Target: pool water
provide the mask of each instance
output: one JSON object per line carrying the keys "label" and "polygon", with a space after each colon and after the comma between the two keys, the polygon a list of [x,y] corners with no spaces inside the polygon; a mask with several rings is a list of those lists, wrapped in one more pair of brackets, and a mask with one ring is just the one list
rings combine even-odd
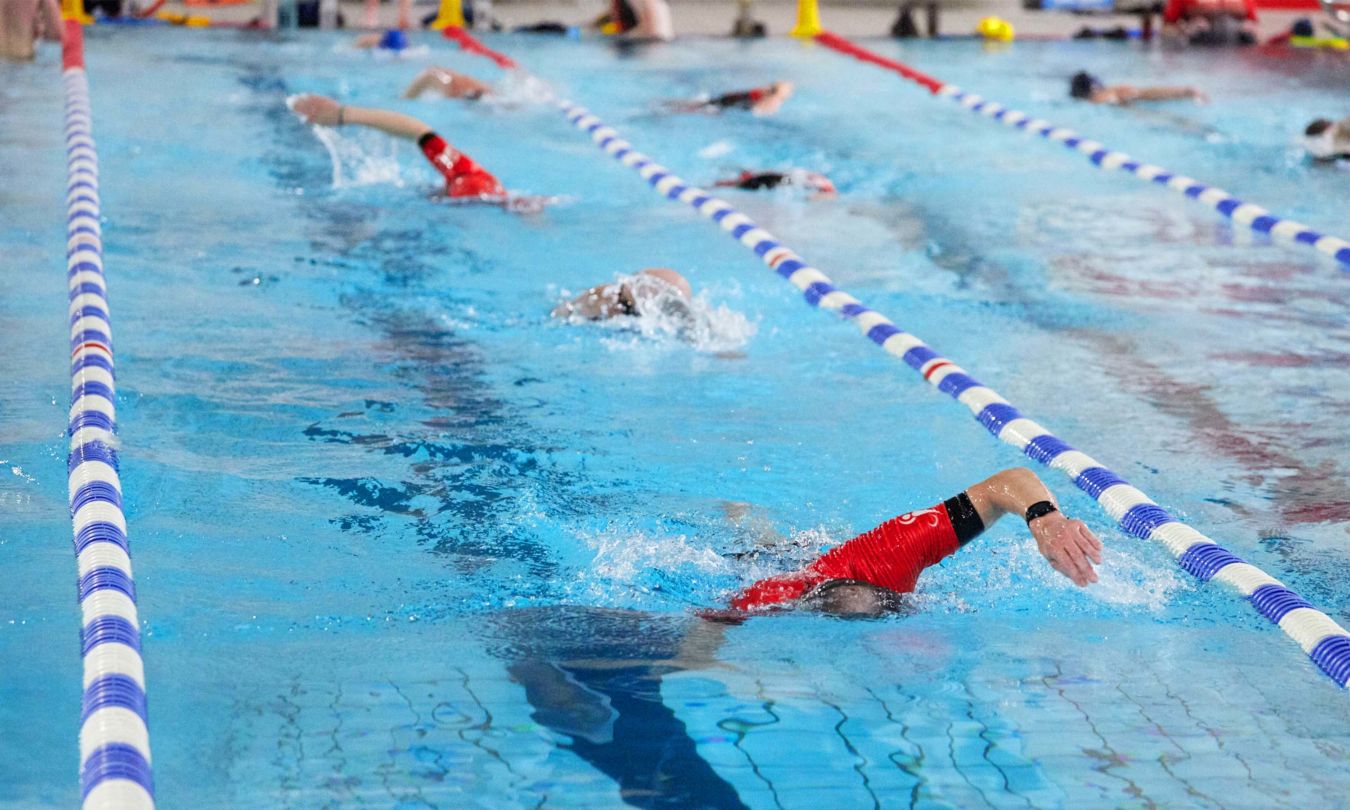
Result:
{"label": "pool water", "polygon": [[[1100,584],[1081,591],[1050,571],[1016,521],[1002,523],[922,579],[913,617],[853,622],[800,613],[720,626],[696,617],[739,588],[898,513],[931,504],[1023,458],[838,320],[804,306],[795,290],[686,208],[664,202],[517,83],[498,106],[396,98],[418,69],[433,62],[496,80],[496,67],[427,37],[408,59],[377,59],[324,35],[273,38],[224,32],[92,28],[87,41],[119,377],[123,480],[144,629],[158,802],[164,807],[1332,807],[1350,786],[1346,695],[1231,591],[1198,585],[1161,549],[1127,537],[1063,478],[1048,478],[1066,511],[1087,521],[1108,546]],[[706,184],[744,167],[824,170],[842,190],[836,201],[729,191],[729,199],[852,292],[988,382],[1034,418],[1124,475],[1181,517],[1349,624],[1350,500],[1345,488],[1350,380],[1350,289],[1344,272],[1312,251],[1239,232],[1206,208],[994,125],[871,67],[794,42],[695,41],[621,53],[595,43],[502,37],[490,40],[688,180]],[[0,66],[0,248],[8,371],[0,382],[3,587],[0,805],[20,808],[74,805],[80,672],[64,468],[67,395],[60,85],[50,52],[35,66]],[[1305,164],[1292,136],[1337,101],[1346,65],[1320,54],[1214,56],[1085,43],[875,44],[889,56],[1341,236],[1350,194],[1344,171]],[[446,204],[417,149],[346,129],[322,142],[287,111],[285,98],[306,90],[416,114],[518,191],[560,198],[536,217]],[[559,324],[547,312],[569,292],[651,265],[680,268],[700,292],[700,333]],[[1067,76],[1087,65],[1109,81],[1203,83],[1214,105],[1104,110],[1066,100]],[[775,118],[658,115],[658,100],[751,86],[778,77],[796,81],[799,92]]]}

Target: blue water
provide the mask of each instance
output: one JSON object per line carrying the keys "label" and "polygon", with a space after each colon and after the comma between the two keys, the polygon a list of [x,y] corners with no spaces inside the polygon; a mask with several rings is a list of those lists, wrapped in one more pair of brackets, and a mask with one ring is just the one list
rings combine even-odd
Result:
{"label": "blue water", "polygon": [[[429,61],[496,79],[492,65],[434,42],[408,60],[377,60],[319,35],[269,41],[227,32],[95,29],[88,45],[119,379],[122,470],[144,630],[158,796],[162,807],[1254,807],[1332,806],[1350,787],[1347,696],[1231,591],[1197,585],[1158,548],[1127,537],[1063,478],[1048,478],[1066,511],[1087,520],[1109,547],[1100,584],[1081,592],[1049,570],[1015,521],[1002,524],[922,579],[919,616],[858,623],[800,614],[720,628],[693,617],[741,586],[900,512],[930,504],[1022,458],[849,327],[811,308],[749,253],[685,208],[663,201],[548,108],[397,100],[401,87]],[[844,192],[835,202],[733,192],[731,200],[836,280],[1213,537],[1350,625],[1346,415],[1350,415],[1350,277],[1314,252],[1239,233],[1205,207],[977,118],[870,67],[797,43],[695,41],[623,55],[593,43],[497,38],[496,43],[690,181],[706,183],[739,167],[826,170]],[[60,86],[50,52],[36,66],[0,66],[0,332],[7,337],[1,454],[0,804],[21,809],[77,803],[78,618],[65,498],[66,339]],[[1292,134],[1343,99],[1345,64],[1320,56],[1154,54],[1115,44],[878,44],[939,76],[1333,233],[1346,234],[1347,174],[1303,163]],[[285,97],[307,90],[418,114],[517,190],[563,198],[536,218],[443,204],[416,149],[344,130],[337,159],[285,110]],[[638,331],[551,323],[546,312],[568,291],[659,264],[681,269],[701,292],[709,331],[690,344],[650,324]],[[1065,101],[1066,76],[1084,65],[1113,81],[1203,83],[1216,104],[1119,111]],[[742,87],[781,77],[798,82],[798,94],[775,119],[654,116],[655,100]]]}

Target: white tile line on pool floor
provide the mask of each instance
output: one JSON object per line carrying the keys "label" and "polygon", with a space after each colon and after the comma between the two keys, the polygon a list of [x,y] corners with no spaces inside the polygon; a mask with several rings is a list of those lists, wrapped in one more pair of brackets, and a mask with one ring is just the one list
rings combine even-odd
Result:
{"label": "white tile line on pool floor", "polygon": [[71,351],[71,404],[69,425],[68,488],[78,569],[78,594],[82,613],[83,695],[79,743],[82,810],[150,810],[154,804],[143,663],[140,651],[140,634],[116,451],[114,367],[102,251],[97,155],[93,138],[89,87],[83,60],[82,29],[77,22],[67,20],[62,73],[65,97],[65,142],[68,165],[68,274]]}
{"label": "white tile line on pool floor", "polygon": [[1308,245],[1339,262],[1342,270],[1350,271],[1350,241],[1319,232],[1304,224],[1274,215],[1263,207],[1242,201],[1226,191],[1152,164],[1141,162],[1120,151],[1109,149],[1099,142],[1084,137],[1072,130],[997,103],[938,80],[900,62],[875,53],[828,31],[822,31],[813,39],[828,48],[894,72],[930,91],[933,95],[950,99],[969,111],[997,120],[1010,127],[1030,132],[1083,155],[1096,167],[1109,171],[1117,170],[1170,189],[1204,203],[1239,225],[1274,238]]}
{"label": "white tile line on pool floor", "polygon": [[[869,339],[909,365],[935,387],[967,407],[990,433],[1042,464],[1064,472],[1130,535],[1163,543],[1181,567],[1202,581],[1217,580],[1235,588],[1255,609],[1297,642],[1318,667],[1342,687],[1350,686],[1350,633],[1278,580],[1235,555],[1166,511],[1144,493],[1086,454],[1075,449],[1021,413],[996,392],[982,384],[913,335],[902,331],[889,319],[833,285],[829,278],[725,201],[687,183],[640,152],[588,110],[566,99],[552,101],[576,128],[586,133],[601,149],[642,176],[662,197],[686,203],[715,223],[801,291],[810,305],[840,313]],[[519,69],[513,60],[482,45],[466,32],[447,29],[446,36],[471,52],[491,59],[505,69]]]}

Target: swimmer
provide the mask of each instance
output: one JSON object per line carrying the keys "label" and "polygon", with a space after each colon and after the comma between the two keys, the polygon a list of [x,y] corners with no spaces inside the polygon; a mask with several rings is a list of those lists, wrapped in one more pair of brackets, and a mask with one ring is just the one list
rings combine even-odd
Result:
{"label": "swimmer", "polygon": [[612,283],[597,285],[585,291],[572,300],[561,303],[551,313],[552,317],[598,321],[622,317],[636,317],[655,312],[682,315],[689,315],[689,303],[692,299],[692,288],[686,279],[676,271],[668,268],[651,268]]}
{"label": "swimmer", "polygon": [[1192,99],[1199,104],[1208,103],[1209,97],[1197,88],[1189,86],[1155,87],[1137,87],[1130,85],[1105,85],[1095,76],[1085,71],[1079,71],[1070,80],[1070,94],[1072,98],[1088,101],[1095,104],[1127,105],[1139,101],[1159,101]]}
{"label": "swimmer", "polygon": [[684,100],[667,102],[666,106],[670,111],[691,113],[695,112],[716,113],[729,109],[747,110],[757,116],[771,115],[777,112],[785,101],[793,94],[795,87],[791,81],[776,81],[766,86],[743,91],[731,92],[707,99]]}
{"label": "swimmer", "polygon": [[403,98],[415,99],[429,89],[433,90],[448,98],[456,98],[472,101],[479,100],[492,92],[491,86],[475,78],[440,67],[432,66],[422,71],[404,91]]}
{"label": "swimmer", "polygon": [[1343,160],[1350,160],[1350,117],[1336,122],[1326,119],[1318,119],[1310,123],[1304,131],[1304,148],[1314,160],[1328,162]]}
{"label": "swimmer", "polygon": [[498,204],[521,209],[496,178],[466,155],[453,148],[426,124],[416,118],[392,111],[343,105],[328,97],[307,94],[296,97],[291,103],[291,108],[305,123],[324,126],[340,126],[352,124],[374,128],[391,135],[415,141],[427,158],[446,181],[446,195],[454,200]]}
{"label": "swimmer", "polygon": [[1080,521],[1070,519],[1058,510],[1053,495],[1033,472],[1022,467],[1004,470],[938,505],[896,517],[829,551],[799,571],[761,579],[731,599],[733,610],[744,611],[795,605],[845,616],[876,615],[905,608],[902,595],[913,590],[922,571],[958,550],[1007,513],[1024,517],[1038,548],[1051,567],[1082,588],[1099,580],[1092,565],[1101,563],[1102,542]]}
{"label": "swimmer", "polygon": [[406,34],[400,29],[391,29],[382,33],[372,32],[359,35],[353,40],[352,47],[360,49],[377,49],[398,52],[405,50],[409,44]]}
{"label": "swimmer", "polygon": [[609,35],[621,36],[628,40],[666,42],[673,40],[675,36],[671,11],[666,0],[638,0],[636,5],[628,0],[613,0],[610,10],[601,15],[592,22],[592,26]]}
{"label": "swimmer", "polygon": [[736,178],[717,180],[714,186],[735,188],[746,190],[774,189],[784,186],[792,186],[801,188],[812,193],[812,198],[831,197],[836,194],[836,189],[832,182],[824,174],[798,169],[794,169],[787,172],[767,171],[760,172],[742,171]]}

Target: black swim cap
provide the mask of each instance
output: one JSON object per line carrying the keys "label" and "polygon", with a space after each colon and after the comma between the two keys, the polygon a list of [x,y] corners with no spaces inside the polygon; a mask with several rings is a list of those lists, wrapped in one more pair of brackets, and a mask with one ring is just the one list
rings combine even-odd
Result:
{"label": "black swim cap", "polygon": [[1332,126],[1333,122],[1327,119],[1323,119],[1319,118],[1310,123],[1305,130],[1305,136],[1316,136],[1320,135]]}
{"label": "black swim cap", "polygon": [[1093,75],[1085,71],[1080,71],[1071,78],[1070,95],[1074,98],[1086,99],[1091,97],[1093,93],[1102,88],[1102,83]]}

